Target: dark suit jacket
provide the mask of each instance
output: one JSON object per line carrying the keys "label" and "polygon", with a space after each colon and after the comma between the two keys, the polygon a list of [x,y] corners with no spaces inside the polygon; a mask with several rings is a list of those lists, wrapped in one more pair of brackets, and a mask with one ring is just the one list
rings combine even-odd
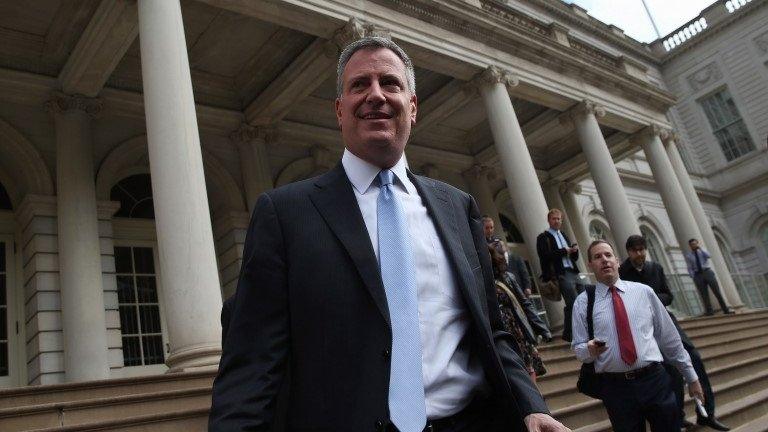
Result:
{"label": "dark suit jacket", "polygon": [[[391,332],[388,309],[377,261],[350,183],[340,163],[333,170],[317,178],[295,183],[263,194],[256,204],[246,239],[243,265],[217,377],[214,383],[209,427],[211,431],[267,430],[275,415],[275,398],[285,374],[289,372],[287,415],[287,430],[340,432],[374,430],[388,419],[388,388],[390,369]],[[493,274],[477,206],[469,195],[445,184],[409,173],[433,220],[451,262],[470,317],[471,353],[479,357],[500,413],[513,413],[514,423],[509,430],[524,429],[521,417],[534,412],[547,412],[547,406],[510,345],[511,335],[503,331],[493,283]]]}
{"label": "dark suit jacket", "polygon": [[514,274],[522,290],[531,289],[531,284],[530,275],[526,267],[524,260],[519,256],[509,252],[508,257],[508,271]]}
{"label": "dark suit jacket", "polygon": [[[544,231],[537,236],[537,251],[542,269],[542,279],[549,280],[565,273],[565,268],[561,259],[568,254],[564,248],[558,248],[557,242],[554,236],[547,231]],[[577,261],[580,253],[577,251],[569,255],[574,270],[578,271]],[[563,231],[561,231],[566,243],[570,245],[571,241]]]}

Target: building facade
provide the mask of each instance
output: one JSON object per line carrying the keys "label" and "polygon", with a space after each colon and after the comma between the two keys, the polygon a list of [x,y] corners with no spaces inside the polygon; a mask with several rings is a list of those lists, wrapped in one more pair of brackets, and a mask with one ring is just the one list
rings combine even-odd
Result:
{"label": "building facade", "polygon": [[[235,291],[250,211],[261,192],[326,171],[336,164],[343,150],[334,114],[335,64],[341,47],[365,34],[391,37],[405,48],[415,62],[419,113],[406,153],[410,168],[473,193],[482,211],[497,219],[498,230],[538,273],[535,238],[545,227],[549,207],[565,209],[567,233],[581,245],[603,235],[621,245],[628,234],[649,234],[659,260],[681,274],[681,250],[688,238],[700,238],[713,253],[716,270],[728,302],[735,307],[754,306],[744,298],[743,273],[757,281],[768,269],[765,149],[767,128],[765,33],[768,1],[755,0],[730,14],[724,2],[713,4],[708,28],[668,52],[661,45],[643,45],[589,16],[583,9],[554,0],[385,0],[165,1],[137,0],[41,1],[28,4],[4,0],[0,2],[0,373],[0,387],[70,382],[216,367],[220,350],[220,302]],[[562,324],[562,304],[547,303],[551,325]],[[680,275],[681,294],[688,282]]]}

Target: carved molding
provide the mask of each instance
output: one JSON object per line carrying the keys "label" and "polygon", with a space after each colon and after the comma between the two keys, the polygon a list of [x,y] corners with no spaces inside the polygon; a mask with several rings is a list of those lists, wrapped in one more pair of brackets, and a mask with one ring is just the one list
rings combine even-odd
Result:
{"label": "carved molding", "polygon": [[670,140],[671,130],[654,123],[647,126],[640,130],[630,137],[630,142],[636,145],[642,146],[645,143],[650,139],[657,137],[663,142]]}
{"label": "carved molding", "polygon": [[597,118],[603,117],[606,113],[605,108],[602,106],[588,99],[586,99],[581,102],[573,106],[569,109],[558,116],[559,123],[563,125],[571,124],[576,117],[592,114]]}
{"label": "carved molding", "polygon": [[339,52],[336,50],[343,50],[348,44],[364,37],[381,37],[387,39],[392,39],[389,30],[366,21],[353,17],[342,27],[335,31],[331,39],[332,43],[329,48],[333,49],[335,47],[332,57],[338,57]]}
{"label": "carved molding", "polygon": [[103,101],[98,98],[91,98],[78,94],[70,95],[57,91],[52,94],[50,99],[45,104],[46,111],[55,114],[65,113],[74,110],[81,110],[92,118],[96,118],[103,109]]}
{"label": "carved molding", "polygon": [[708,64],[702,68],[688,76],[687,80],[689,84],[694,91],[697,91],[722,79],[723,75],[716,63],[713,62]]}
{"label": "carved molding", "polygon": [[768,54],[768,32],[765,32],[760,35],[754,38],[753,41],[755,45],[759,51],[762,55]]}
{"label": "carved molding", "polygon": [[496,172],[493,167],[481,164],[476,164],[471,167],[462,173],[467,177],[480,180],[478,179],[494,180],[496,177]]}

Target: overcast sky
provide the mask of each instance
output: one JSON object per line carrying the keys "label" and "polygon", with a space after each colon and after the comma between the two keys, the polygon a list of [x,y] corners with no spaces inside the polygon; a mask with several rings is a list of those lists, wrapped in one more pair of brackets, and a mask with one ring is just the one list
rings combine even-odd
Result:
{"label": "overcast sky", "polygon": [[[612,24],[622,29],[629,36],[641,42],[651,42],[657,39],[656,34],[644,8],[641,0],[565,0],[566,3],[574,3],[586,9],[590,15],[608,24]],[[680,26],[698,16],[700,12],[714,2],[714,0],[645,0],[662,36],[666,35]]]}

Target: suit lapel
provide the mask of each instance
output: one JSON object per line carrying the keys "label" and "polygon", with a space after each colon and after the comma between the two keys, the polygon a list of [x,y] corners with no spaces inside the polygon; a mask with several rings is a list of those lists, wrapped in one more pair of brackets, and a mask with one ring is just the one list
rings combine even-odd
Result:
{"label": "suit lapel", "polygon": [[316,188],[310,195],[311,200],[325,221],[347,251],[355,265],[366,287],[386,322],[390,324],[387,301],[381,280],[380,271],[366,227],[351,185],[340,162],[334,169],[319,178],[315,184]]}
{"label": "suit lapel", "polygon": [[450,194],[437,183],[425,177],[418,177],[409,172],[409,176],[416,187],[426,206],[454,269],[461,292],[470,310],[482,314],[484,310],[482,298],[482,293],[478,291],[483,289],[482,284],[478,285],[474,280],[474,276],[462,246],[456,219],[455,208],[452,203]]}

